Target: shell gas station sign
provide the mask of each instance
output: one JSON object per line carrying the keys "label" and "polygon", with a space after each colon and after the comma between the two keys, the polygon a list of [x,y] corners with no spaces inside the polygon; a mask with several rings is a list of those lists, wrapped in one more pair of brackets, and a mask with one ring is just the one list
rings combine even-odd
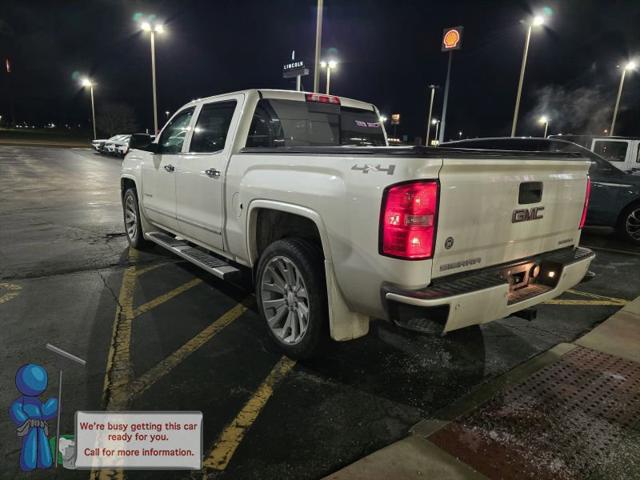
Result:
{"label": "shell gas station sign", "polygon": [[443,32],[442,43],[441,51],[449,51],[458,50],[462,48],[463,27],[461,26],[445,28]]}

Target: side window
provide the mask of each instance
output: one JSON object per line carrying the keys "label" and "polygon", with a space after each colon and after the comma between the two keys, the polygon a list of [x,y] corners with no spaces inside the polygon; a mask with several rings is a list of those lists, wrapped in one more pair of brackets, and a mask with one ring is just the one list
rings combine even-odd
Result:
{"label": "side window", "polygon": [[622,141],[611,141],[597,140],[594,144],[594,152],[609,161],[614,162],[624,162],[626,158],[626,154],[628,145],[628,142]]}
{"label": "side window", "polygon": [[159,153],[170,154],[180,153],[187,133],[188,131],[191,118],[194,112],[194,107],[191,107],[182,111],[177,115],[167,124],[160,137],[159,142]]}
{"label": "side window", "polygon": [[246,143],[246,147],[271,147],[284,145],[284,137],[280,120],[268,101],[260,100],[255,110]]}
{"label": "side window", "polygon": [[224,149],[229,128],[237,102],[235,101],[230,101],[211,103],[203,105],[197,120],[192,137],[189,152],[202,152],[213,153]]}

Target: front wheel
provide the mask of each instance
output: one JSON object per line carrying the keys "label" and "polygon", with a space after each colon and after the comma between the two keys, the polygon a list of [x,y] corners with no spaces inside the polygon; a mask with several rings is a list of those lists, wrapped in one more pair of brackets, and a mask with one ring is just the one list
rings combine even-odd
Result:
{"label": "front wheel", "polygon": [[123,198],[123,210],[125,231],[127,236],[128,241],[131,247],[140,250],[146,248],[149,244],[144,238],[136,190],[134,188],[130,188],[125,191]]}
{"label": "front wheel", "polygon": [[626,208],[621,215],[618,229],[621,236],[626,240],[640,245],[640,203],[637,203]]}
{"label": "front wheel", "polygon": [[259,261],[256,285],[256,293],[260,312],[266,324],[269,335],[288,356],[299,359],[308,358],[314,355],[327,337],[327,302],[323,260],[320,250],[309,242],[299,239],[283,239],[273,243],[266,248]]}

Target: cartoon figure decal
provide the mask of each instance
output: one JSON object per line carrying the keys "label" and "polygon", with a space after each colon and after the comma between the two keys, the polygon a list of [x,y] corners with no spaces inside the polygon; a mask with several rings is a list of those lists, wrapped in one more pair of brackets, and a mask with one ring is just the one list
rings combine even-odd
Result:
{"label": "cartoon figure decal", "polygon": [[48,428],[47,421],[55,417],[58,409],[58,401],[54,398],[50,398],[43,403],[39,397],[46,391],[48,383],[47,371],[41,366],[34,364],[26,364],[19,368],[16,374],[16,386],[21,396],[12,403],[9,412],[10,417],[16,426],[18,436],[22,438],[22,446],[20,456],[20,466],[23,471],[31,471],[37,468],[42,469],[51,468],[53,461],[52,454],[48,439]]}

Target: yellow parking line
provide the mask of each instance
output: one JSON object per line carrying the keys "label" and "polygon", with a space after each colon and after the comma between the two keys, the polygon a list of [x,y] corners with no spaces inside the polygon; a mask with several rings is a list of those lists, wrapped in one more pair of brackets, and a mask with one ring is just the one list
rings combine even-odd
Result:
{"label": "yellow parking line", "polygon": [[546,304],[559,305],[569,305],[592,306],[623,306],[628,302],[614,302],[606,300],[574,300],[556,299],[545,302]]}
{"label": "yellow parking line", "polygon": [[614,249],[605,247],[591,246],[589,244],[588,248],[595,250],[605,251],[608,252],[617,253],[636,256],[640,256],[640,252],[635,252],[626,250],[618,249]]}
{"label": "yellow parking line", "polygon": [[203,467],[224,471],[247,431],[254,422],[273,393],[274,386],[281,381],[297,362],[283,356],[274,367],[266,378],[235,418],[220,435],[209,455],[203,463]]}
{"label": "yellow parking line", "polygon": [[585,297],[588,299],[555,299],[545,302],[546,304],[559,305],[566,305],[597,306],[625,306],[629,301],[620,298],[604,296],[588,292],[576,290],[569,290],[565,293],[568,293],[579,296]]}
{"label": "yellow parking line", "polygon": [[[112,332],[112,336],[107,361],[103,391],[103,400],[108,410],[117,410],[126,407],[126,396],[122,395],[132,376],[132,372],[130,360],[131,328],[133,317],[133,299],[136,276],[136,265],[125,268],[116,309]],[[135,261],[138,257],[138,250],[129,249],[129,261]]]}
{"label": "yellow parking line", "polygon": [[15,284],[5,283],[0,283],[0,293],[2,290],[6,290],[6,292],[0,295],[0,304],[6,303],[19,295],[22,288],[21,286]]}
{"label": "yellow parking line", "polygon": [[590,298],[603,300],[607,300],[615,302],[620,302],[624,304],[628,303],[627,299],[623,299],[615,297],[604,296],[597,294],[585,291],[575,290],[571,289],[566,292],[573,294]]}
{"label": "yellow parking line", "polygon": [[137,270],[136,273],[138,277],[146,273],[166,265],[172,264],[174,262],[165,262],[161,263],[158,263],[146,266]]}
{"label": "yellow parking line", "polygon": [[172,290],[151,300],[148,302],[136,308],[133,312],[134,318],[139,316],[175,297],[195,286],[203,282],[200,278],[195,278]]}
{"label": "yellow parking line", "polygon": [[189,356],[206,343],[228,325],[242,315],[247,309],[245,305],[240,303],[229,310],[181,347],[130,384],[128,391],[131,399],[141,394],[160,379],[166,375]]}

